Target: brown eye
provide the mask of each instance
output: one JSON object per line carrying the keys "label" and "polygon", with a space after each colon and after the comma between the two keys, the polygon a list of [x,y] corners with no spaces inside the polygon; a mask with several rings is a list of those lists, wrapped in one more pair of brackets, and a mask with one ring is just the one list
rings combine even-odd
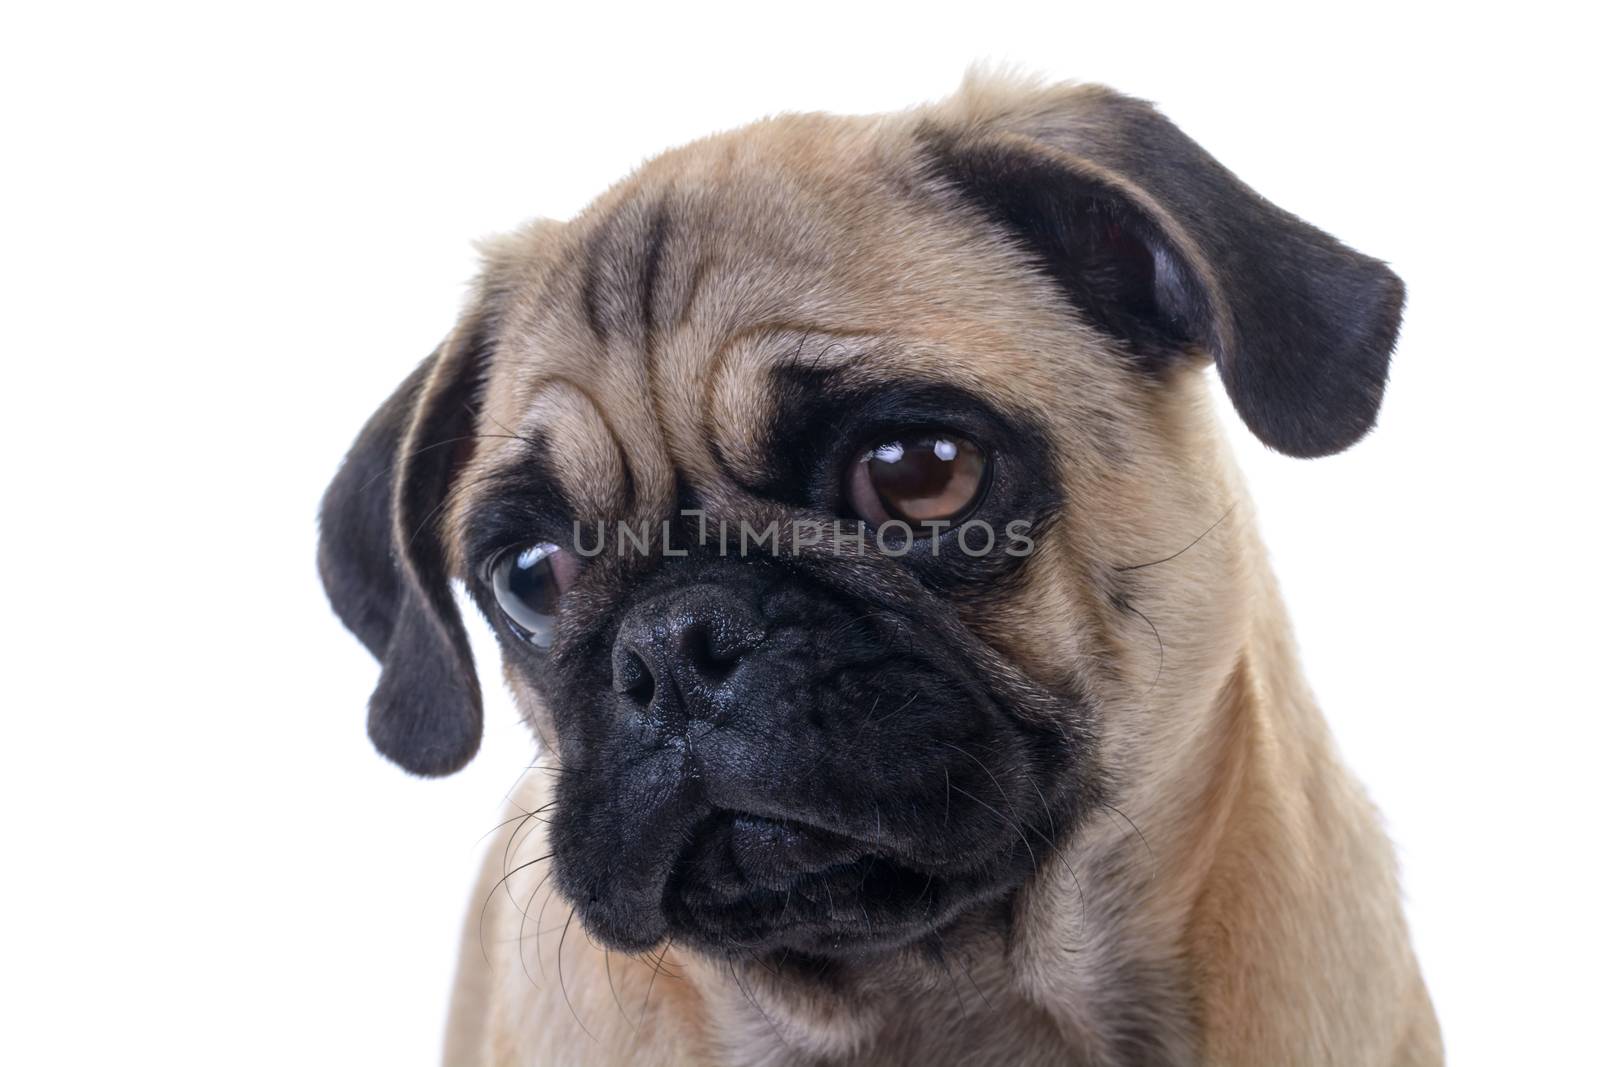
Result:
{"label": "brown eye", "polygon": [[961,522],[979,503],[986,483],[987,457],[981,448],[968,440],[948,434],[933,433],[886,441],[872,448],[853,465],[848,477],[849,504],[858,516],[876,526],[895,519],[916,526],[935,521]]}

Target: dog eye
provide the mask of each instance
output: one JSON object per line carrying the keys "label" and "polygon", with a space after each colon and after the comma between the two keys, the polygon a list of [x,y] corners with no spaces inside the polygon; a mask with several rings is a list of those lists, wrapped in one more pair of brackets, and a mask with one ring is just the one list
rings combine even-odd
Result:
{"label": "dog eye", "polygon": [[876,526],[894,519],[913,526],[936,521],[958,523],[976,508],[986,487],[988,468],[986,453],[975,443],[950,434],[932,433],[881,442],[861,456],[848,473],[847,492],[850,506],[860,518]]}
{"label": "dog eye", "polygon": [[552,641],[560,595],[571,578],[569,561],[558,545],[541,543],[505,553],[492,570],[493,592],[499,607],[532,645],[547,649]]}

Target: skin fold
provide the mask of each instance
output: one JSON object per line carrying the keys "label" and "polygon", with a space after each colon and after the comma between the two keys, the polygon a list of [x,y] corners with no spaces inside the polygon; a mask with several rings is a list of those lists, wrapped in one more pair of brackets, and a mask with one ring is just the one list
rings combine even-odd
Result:
{"label": "skin fold", "polygon": [[[471,896],[445,1053],[448,1064],[1427,1064],[1443,1062],[1436,1022],[1408,940],[1392,852],[1371,806],[1343,766],[1299,668],[1286,614],[1218,419],[1238,416],[1271,448],[1309,458],[1349,447],[1376,418],[1404,294],[1392,272],[1258,197],[1148,106],[1100,88],[972,78],[949,101],[886,117],[780,116],[658,156],[568,223],[541,221],[484,246],[484,268],[458,326],[364,429],[324,502],[321,568],[336,610],[384,665],[368,724],[377,747],[415,774],[448,774],[472,757],[482,728],[478,680],[449,584],[460,580],[500,638],[506,682],[539,743]],[[1024,522],[1030,550],[972,556],[938,533],[907,554],[842,550],[836,531],[757,555],[721,555],[685,513],[762,528],[849,515],[852,472],[864,449],[924,426],[977,445],[987,462],[972,513],[997,527]],[[566,553],[558,613],[543,646],[506,615],[491,576],[508,551],[545,541]],[[685,553],[577,556],[573,523],[669,530]],[[1213,410],[1206,367],[1219,374],[1235,412]]]}

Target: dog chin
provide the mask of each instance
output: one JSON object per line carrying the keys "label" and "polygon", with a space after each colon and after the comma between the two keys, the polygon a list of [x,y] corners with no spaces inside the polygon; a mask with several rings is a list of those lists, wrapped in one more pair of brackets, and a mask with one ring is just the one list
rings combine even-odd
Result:
{"label": "dog chin", "polygon": [[933,871],[857,839],[792,819],[725,810],[709,813],[687,832],[688,840],[666,876],[659,906],[619,909],[592,898],[577,907],[589,933],[612,948],[636,952],[658,946],[663,940],[728,958],[752,958],[782,951],[821,957],[866,956],[890,951],[932,936],[967,909],[997,897],[1020,882],[1027,872],[1000,862],[980,862],[964,874]]}

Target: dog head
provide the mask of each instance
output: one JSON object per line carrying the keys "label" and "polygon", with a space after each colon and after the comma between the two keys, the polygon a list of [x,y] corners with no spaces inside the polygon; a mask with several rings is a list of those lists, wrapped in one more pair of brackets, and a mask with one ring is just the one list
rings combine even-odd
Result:
{"label": "dog head", "polygon": [[486,247],[484,271],[459,325],[365,427],[323,502],[320,567],[335,610],[383,664],[368,724],[379,750],[418,775],[450,774],[473,756],[481,731],[480,691],[449,581],[461,579],[500,638],[508,684],[560,767],[551,834],[556,882],[594,937],[636,951],[667,939],[722,952],[869,953],[913,942],[1011,895],[1096,807],[1173,774],[1203,700],[1225,683],[1250,593],[1229,468],[1218,447],[1202,381],[1211,360],[1243,422],[1271,447],[1301,457],[1340,451],[1373,425],[1399,320],[1403,287],[1390,271],[1261,199],[1147,105],[1095,87],[1038,88],[975,81],[939,106],[877,119],[783,116],[660,156],[568,224],[542,223]]}

